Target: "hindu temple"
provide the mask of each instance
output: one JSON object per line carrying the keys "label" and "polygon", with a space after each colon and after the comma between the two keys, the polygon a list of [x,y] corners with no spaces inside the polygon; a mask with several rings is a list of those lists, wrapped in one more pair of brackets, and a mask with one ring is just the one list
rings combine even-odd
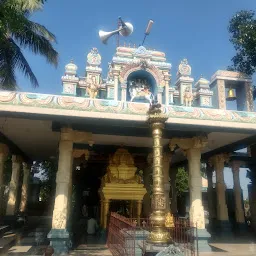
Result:
{"label": "hindu temple", "polygon": [[[80,235],[72,236],[81,216],[84,204],[92,211],[102,229],[107,229],[109,212],[118,212],[129,218],[149,218],[152,208],[152,167],[154,160],[152,135],[148,122],[148,111],[153,102],[160,104],[161,113],[166,117],[161,139],[162,148],[158,150],[161,162],[164,197],[159,197],[156,202],[162,211],[176,216],[180,214],[175,180],[178,169],[183,166],[188,174],[188,215],[191,222],[198,230],[198,235],[206,240],[212,236],[211,225],[218,234],[229,234],[235,227],[246,228],[245,214],[239,177],[239,169],[244,166],[255,172],[256,114],[253,109],[252,79],[244,74],[225,70],[217,70],[210,78],[200,77],[197,81],[193,77],[192,67],[187,59],[181,60],[178,67],[173,67],[168,61],[164,52],[148,49],[143,46],[118,46],[107,67],[101,65],[101,56],[96,47],[90,50],[85,61],[85,66],[80,68],[72,61],[66,65],[61,81],[59,95],[42,94],[14,91],[0,91],[0,182],[1,190],[0,205],[2,220],[15,220],[17,215],[22,213],[29,216],[31,203],[39,200],[31,183],[31,167],[35,161],[46,161],[53,160],[57,163],[56,190],[46,214],[50,217],[51,227],[48,238],[57,253],[69,251],[69,242],[71,238],[76,242]],[[223,171],[225,167],[232,167],[234,184],[231,207],[227,197]],[[254,179],[249,193],[251,214],[251,226],[256,229],[256,188]],[[206,165],[207,183],[206,192],[202,188],[202,164]],[[7,158],[11,159],[11,174],[9,180],[5,180],[6,163]],[[237,155],[236,151],[247,148],[247,153]],[[228,107],[228,100],[233,100],[234,105],[233,110]],[[216,172],[216,183],[213,187],[213,172]],[[175,77],[170,76],[173,68],[177,72]],[[206,223],[206,211],[210,214]],[[101,68],[106,68],[106,73]]]}

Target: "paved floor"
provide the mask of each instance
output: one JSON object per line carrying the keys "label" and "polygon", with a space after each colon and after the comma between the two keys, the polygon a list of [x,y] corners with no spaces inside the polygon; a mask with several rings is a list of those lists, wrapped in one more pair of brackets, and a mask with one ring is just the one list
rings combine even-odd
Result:
{"label": "paved floor", "polygon": [[[237,243],[213,243],[210,245],[219,250],[215,252],[199,253],[199,256],[256,256],[256,243],[245,243],[241,244]],[[112,255],[111,253],[105,246],[95,247],[87,245],[81,245],[75,250],[68,255],[73,256],[108,256]],[[13,256],[34,255],[42,255],[46,247],[45,245],[35,246],[21,245],[17,245],[10,248],[7,255]]]}
{"label": "paved floor", "polygon": [[215,243],[209,244],[214,248],[215,248],[220,251],[205,253],[207,252],[198,254],[201,256],[255,256],[256,254],[256,243],[252,242],[248,242],[238,243],[240,242],[235,243],[229,242],[230,243],[226,242],[224,243]]}
{"label": "paved floor", "polygon": [[[49,242],[47,236],[49,229],[48,225],[39,224],[41,225],[36,225],[36,228],[32,230],[28,230],[25,235],[22,235],[17,241],[16,245],[11,247],[6,254],[1,254],[4,255],[14,256],[35,255],[43,255],[46,248]],[[232,239],[224,241],[220,241],[214,240],[210,245],[217,251],[208,253],[200,253],[199,256],[256,256],[256,243],[255,238],[247,237],[242,238],[244,239]],[[79,235],[80,240],[74,251],[70,252],[70,256],[108,256],[112,255],[108,249],[105,244],[105,236],[89,237],[84,237]]]}

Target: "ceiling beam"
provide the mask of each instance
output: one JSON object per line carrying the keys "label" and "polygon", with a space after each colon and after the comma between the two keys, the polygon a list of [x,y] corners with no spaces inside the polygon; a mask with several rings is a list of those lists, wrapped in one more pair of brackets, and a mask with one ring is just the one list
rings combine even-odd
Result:
{"label": "ceiling beam", "polygon": [[[93,121],[89,122],[85,120],[82,124],[74,123],[70,126],[75,130],[80,131],[92,132],[94,134],[115,135],[119,136],[142,137],[152,138],[150,127],[145,122],[141,123],[129,122],[121,120],[117,122],[116,120],[97,121]],[[175,125],[169,126],[166,125],[165,129],[163,131],[163,139],[169,139],[173,137],[183,137],[187,138],[202,135],[202,129],[195,130],[191,129],[184,129],[184,127],[179,125]],[[52,122],[52,130],[55,132],[59,132],[61,129],[61,127],[65,127],[68,124],[57,122]]]}
{"label": "ceiling beam", "polygon": [[[140,147],[128,146],[114,145],[102,145],[96,144],[92,146],[90,146],[86,144],[81,144],[75,143],[73,146],[74,149],[87,149],[90,151],[97,152],[95,153],[102,154],[111,154],[115,153],[117,149],[122,148],[127,149],[129,153],[136,154],[141,154],[146,155],[150,153],[152,153],[153,149],[152,147]],[[170,150],[167,144],[166,146],[163,147],[163,152],[170,151]]]}
{"label": "ceiling beam", "polygon": [[207,159],[214,155],[222,153],[232,153],[235,151],[240,150],[249,146],[256,143],[256,135],[254,135],[249,137],[248,137],[238,141],[232,143],[221,147],[213,150],[209,152],[202,154],[202,159],[206,160]]}

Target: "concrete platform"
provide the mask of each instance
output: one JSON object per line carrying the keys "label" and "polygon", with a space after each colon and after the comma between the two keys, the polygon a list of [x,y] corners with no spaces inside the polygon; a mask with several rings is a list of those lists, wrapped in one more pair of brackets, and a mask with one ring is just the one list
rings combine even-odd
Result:
{"label": "concrete platform", "polygon": [[200,253],[200,256],[255,256],[256,254],[256,243],[254,242],[249,242],[245,243],[215,243],[209,244],[217,251],[213,252],[208,252]]}

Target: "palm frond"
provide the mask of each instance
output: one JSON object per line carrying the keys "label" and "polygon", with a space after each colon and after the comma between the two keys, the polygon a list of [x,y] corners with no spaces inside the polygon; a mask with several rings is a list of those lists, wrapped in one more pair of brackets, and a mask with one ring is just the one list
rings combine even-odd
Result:
{"label": "palm frond", "polygon": [[9,52],[4,52],[1,48],[0,50],[0,88],[6,90],[16,90],[17,87],[15,73],[15,68],[12,62],[12,58],[10,58],[10,56]]}
{"label": "palm frond", "polygon": [[47,0],[7,0],[9,1],[5,1],[9,6],[18,10],[25,11],[33,12],[34,11],[42,9],[43,5],[46,1]]}
{"label": "palm frond", "polygon": [[25,77],[29,78],[33,87],[37,87],[38,86],[38,82],[33,72],[25,58],[19,47],[14,41],[12,38],[6,38],[6,41],[4,42],[6,47],[1,47],[0,50],[0,79],[1,85],[3,89],[16,89],[17,85],[15,75],[15,70],[18,69],[25,75]]}
{"label": "palm frond", "polygon": [[30,14],[44,4],[47,0],[0,0],[0,75],[0,87],[7,89],[17,89],[15,70],[19,69],[25,76],[29,78],[34,88],[38,86],[38,82],[34,74],[24,56],[21,50],[23,48],[27,48],[36,54],[44,56],[48,62],[56,66],[58,61],[58,54],[52,45],[56,40],[55,36],[43,26],[29,20]]}
{"label": "palm frond", "polygon": [[23,22],[23,26],[21,26],[21,29],[16,30],[12,30],[12,35],[13,37],[21,47],[27,48],[31,50],[33,53],[43,55],[41,56],[45,57],[48,62],[56,66],[57,66],[58,60],[58,54],[57,52],[52,45],[51,42],[56,42],[56,39],[54,35],[43,26],[37,23],[24,19]]}
{"label": "palm frond", "polygon": [[28,21],[28,27],[30,27],[34,32],[39,34],[46,38],[48,40],[54,43],[58,43],[57,42],[55,35],[49,31],[46,27],[38,23],[30,21],[29,19]]}

